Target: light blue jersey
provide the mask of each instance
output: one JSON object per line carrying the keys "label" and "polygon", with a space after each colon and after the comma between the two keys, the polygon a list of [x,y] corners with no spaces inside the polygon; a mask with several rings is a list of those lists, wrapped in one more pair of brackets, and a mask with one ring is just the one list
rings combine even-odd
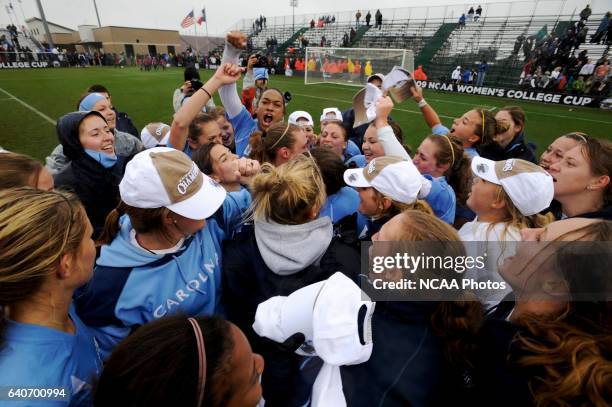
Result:
{"label": "light blue jersey", "polygon": [[62,389],[66,392],[66,400],[44,400],[0,402],[0,404],[10,406],[87,406],[92,404],[91,394],[93,379],[101,374],[102,362],[99,350],[92,333],[79,318],[71,307],[69,314],[75,328],[74,335],[47,327],[8,320],[4,339],[5,345],[0,354],[0,387]]}

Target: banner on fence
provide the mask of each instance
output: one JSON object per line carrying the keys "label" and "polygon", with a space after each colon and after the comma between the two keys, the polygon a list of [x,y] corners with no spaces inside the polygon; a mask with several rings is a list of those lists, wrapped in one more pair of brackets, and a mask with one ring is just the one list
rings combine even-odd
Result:
{"label": "banner on fence", "polygon": [[0,62],[0,69],[23,69],[42,68],[53,67],[50,63],[46,61],[34,61],[32,62],[23,61],[19,62]]}
{"label": "banner on fence", "polygon": [[530,89],[510,89],[494,87],[467,85],[469,84],[458,84],[429,81],[415,81],[421,88],[435,90],[478,95],[513,99],[574,106],[580,106],[599,107],[602,97],[572,95],[539,91]]}

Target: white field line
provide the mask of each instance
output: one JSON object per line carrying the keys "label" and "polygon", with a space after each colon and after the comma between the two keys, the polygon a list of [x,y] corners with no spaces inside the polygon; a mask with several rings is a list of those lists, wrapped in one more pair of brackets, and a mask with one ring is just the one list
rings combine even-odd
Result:
{"label": "white field line", "polygon": [[54,120],[37,109],[18,98],[13,95],[2,88],[0,88],[0,92],[1,91],[6,94],[9,98],[14,100],[21,104],[25,107],[37,114],[52,125],[56,125],[56,121]]}

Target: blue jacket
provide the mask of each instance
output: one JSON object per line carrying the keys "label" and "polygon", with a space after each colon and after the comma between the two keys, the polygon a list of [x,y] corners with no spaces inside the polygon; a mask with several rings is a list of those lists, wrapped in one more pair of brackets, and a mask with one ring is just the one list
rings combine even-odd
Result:
{"label": "blue jacket", "polygon": [[250,137],[254,132],[258,130],[258,125],[257,120],[252,118],[247,109],[243,106],[240,112],[235,116],[229,119],[234,129],[236,150],[235,152],[239,157],[248,156],[250,152],[249,143]]}
{"label": "blue jacket", "polygon": [[63,388],[67,397],[61,401],[41,400],[20,402],[14,401],[6,403],[11,406],[87,406],[92,404],[91,395],[92,379],[100,374],[102,369],[102,360],[91,332],[78,317],[72,307],[69,312],[75,327],[75,335],[70,334],[46,327],[7,320],[4,347],[0,353],[0,386],[16,388]]}
{"label": "blue jacket", "polygon": [[348,168],[364,168],[367,164],[366,159],[365,161],[365,156],[361,154],[357,155],[356,155],[345,161],[345,166]]}
{"label": "blue jacket", "polygon": [[239,192],[229,193],[221,208],[206,223],[205,227],[187,240],[177,252],[164,255],[155,254],[131,244],[132,227],[128,216],[121,217],[121,230],[110,245],[103,246],[90,282],[75,295],[77,310],[84,322],[92,328],[105,358],[120,341],[129,335],[131,331],[141,325],[169,314],[180,312],[190,316],[215,314],[220,311],[221,277],[221,244],[232,232],[241,219],[252,198],[246,189]]}
{"label": "blue jacket", "polygon": [[448,224],[453,225],[455,217],[456,205],[456,196],[452,187],[446,181],[445,177],[433,178],[431,175],[425,174],[423,176],[432,182],[432,187],[429,195],[425,198],[429,205],[430,205],[436,216]]}
{"label": "blue jacket", "polygon": [[357,212],[360,202],[359,194],[355,189],[345,186],[333,195],[328,196],[326,201],[320,212],[319,217],[327,216],[331,218],[333,224],[337,223],[340,220],[347,216]]}

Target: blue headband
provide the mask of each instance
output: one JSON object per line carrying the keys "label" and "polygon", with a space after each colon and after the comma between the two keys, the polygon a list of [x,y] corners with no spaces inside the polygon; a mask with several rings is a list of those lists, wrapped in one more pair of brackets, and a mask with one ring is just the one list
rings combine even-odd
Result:
{"label": "blue headband", "polygon": [[269,76],[268,77],[268,72],[266,68],[254,68],[253,70],[254,74],[254,78],[255,80],[264,79],[268,80]]}
{"label": "blue headband", "polygon": [[101,100],[103,100],[107,98],[103,95],[99,93],[91,93],[85,97],[81,102],[79,105],[79,111],[89,111],[93,110],[94,105]]}

